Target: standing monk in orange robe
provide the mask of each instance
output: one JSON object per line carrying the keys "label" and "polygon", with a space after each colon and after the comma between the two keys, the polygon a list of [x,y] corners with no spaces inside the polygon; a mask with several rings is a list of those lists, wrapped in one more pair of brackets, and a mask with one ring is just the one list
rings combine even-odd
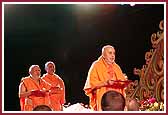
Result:
{"label": "standing monk in orange robe", "polygon": [[50,89],[55,89],[50,94],[49,99],[50,97],[50,107],[55,111],[62,111],[63,109],[63,105],[65,102],[65,88],[63,80],[57,75],[55,73],[55,64],[52,62],[50,61],[45,64],[45,69],[47,73],[43,75],[42,79],[49,83],[51,85]]}
{"label": "standing monk in orange robe", "polygon": [[119,66],[115,62],[115,51],[114,47],[110,45],[107,45],[102,48],[102,54],[98,59],[98,60],[94,62],[90,68],[89,73],[88,71],[88,76],[85,84],[84,89],[86,95],[89,96],[90,101],[90,105],[91,109],[95,110],[96,111],[102,111],[101,106],[101,99],[104,93],[110,90],[114,90],[119,92],[125,96],[125,92],[123,88],[118,88],[106,87],[113,84],[115,80],[120,80],[125,81],[126,79]]}
{"label": "standing monk in orange robe", "polygon": [[21,82],[19,86],[19,95],[20,101],[21,111],[32,111],[33,109],[34,108],[39,105],[48,105],[47,101],[46,100],[46,89],[49,88],[49,85],[44,81],[40,78],[41,74],[41,70],[39,66],[37,65],[33,65],[29,68],[29,72],[30,76],[22,78]]}

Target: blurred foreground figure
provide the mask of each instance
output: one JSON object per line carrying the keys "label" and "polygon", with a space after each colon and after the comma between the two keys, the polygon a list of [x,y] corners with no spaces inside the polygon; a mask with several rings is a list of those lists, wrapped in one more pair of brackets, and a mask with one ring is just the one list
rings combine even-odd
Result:
{"label": "blurred foreground figure", "polygon": [[52,111],[52,110],[49,106],[45,105],[40,105],[36,106],[33,110],[34,111]]}
{"label": "blurred foreground figure", "polygon": [[139,111],[139,104],[136,99],[128,99],[127,102],[126,107],[127,105],[127,111]]}
{"label": "blurred foreground figure", "polygon": [[120,93],[115,91],[109,91],[105,93],[104,93],[103,97],[102,95],[101,106],[103,111],[124,111],[125,105],[125,100],[124,96]]}

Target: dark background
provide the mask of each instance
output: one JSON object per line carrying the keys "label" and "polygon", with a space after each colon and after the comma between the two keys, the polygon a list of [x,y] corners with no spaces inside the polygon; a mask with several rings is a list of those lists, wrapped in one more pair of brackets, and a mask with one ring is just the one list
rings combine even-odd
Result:
{"label": "dark background", "polygon": [[101,48],[105,45],[109,44],[114,46],[116,50],[116,61],[120,66],[124,73],[126,73],[129,79],[132,80],[138,79],[138,76],[133,75],[133,67],[141,68],[144,63],[145,65],[145,52],[149,51],[151,47],[150,36],[159,30],[159,23],[164,17],[164,4],[154,4],[156,5],[148,4],[138,4],[134,6],[126,5],[99,4],[95,5],[47,4],[40,5],[38,4],[34,5],[30,4],[6,4],[4,8],[4,77],[4,101],[4,105],[5,111],[15,111],[20,110],[18,92],[20,81],[22,77],[28,76],[28,69],[32,64],[36,64],[40,65],[43,74],[45,73],[44,68],[45,63],[50,60],[56,64],[56,73],[64,80],[66,89],[66,101],[72,104],[80,102],[88,105],[89,98],[84,93],[83,88],[87,77],[87,73],[93,61],[95,61],[101,54]]}

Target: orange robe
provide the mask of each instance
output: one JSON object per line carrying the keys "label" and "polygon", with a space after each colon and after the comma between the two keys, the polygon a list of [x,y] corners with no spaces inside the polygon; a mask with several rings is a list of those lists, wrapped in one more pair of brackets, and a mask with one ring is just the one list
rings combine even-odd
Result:
{"label": "orange robe", "polygon": [[[38,106],[39,105],[45,105],[43,104],[47,105],[49,104],[47,100],[46,101],[47,97],[47,94],[45,98],[45,96],[38,96],[38,97],[34,95],[30,95],[30,96],[23,98],[25,97],[20,98],[20,101],[21,111],[32,111],[34,107]],[[22,78],[21,83],[23,82],[24,85],[27,91],[31,91],[35,90],[33,91],[39,90],[43,90],[44,88],[46,89],[50,86],[48,85],[41,79],[40,78],[40,82],[39,86],[29,75],[28,77]],[[28,99],[30,99],[32,103],[28,103]]]}
{"label": "orange robe", "polygon": [[93,91],[93,89],[97,88],[95,87],[104,82],[105,82],[110,79],[111,80],[126,80],[122,72],[122,71],[119,66],[115,63],[111,66],[108,65],[105,61],[101,55],[98,60],[93,63],[88,73],[88,76],[85,84],[84,89],[86,95],[89,96],[90,102],[89,101],[91,109],[98,111],[101,111],[101,99],[104,93],[110,90],[114,90],[119,92],[123,94],[125,97],[125,94],[124,89],[114,88],[116,89],[109,87],[101,87],[95,90],[94,94]]}
{"label": "orange robe", "polygon": [[51,87],[49,88],[53,87],[57,87],[59,88],[59,92],[58,93],[54,93],[49,96],[50,100],[50,107],[55,111],[62,111],[62,104],[66,103],[65,102],[65,88],[63,80],[57,75],[55,73],[54,75],[44,74],[42,78],[44,80],[48,83],[49,83]]}

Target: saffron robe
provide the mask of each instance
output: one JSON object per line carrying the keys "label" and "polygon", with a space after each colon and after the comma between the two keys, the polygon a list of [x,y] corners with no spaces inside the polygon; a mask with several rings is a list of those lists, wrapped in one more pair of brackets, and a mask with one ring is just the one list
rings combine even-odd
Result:
{"label": "saffron robe", "polygon": [[[115,63],[114,63],[110,66],[106,63],[102,56],[100,56],[98,60],[94,62],[90,68],[84,88],[85,94],[90,97],[89,98],[90,102],[89,102],[91,109],[97,111],[101,111],[101,99],[104,93],[110,90],[114,90],[119,92],[125,96],[125,92],[123,88],[122,89],[118,88],[106,87],[101,87],[97,89],[96,88],[98,85],[104,83],[108,80],[120,80],[125,81],[126,79],[119,66]],[[95,90],[95,92],[92,91]]]}
{"label": "saffron robe", "polygon": [[54,93],[50,93],[49,97],[50,101],[50,107],[55,111],[62,111],[62,106],[65,102],[65,88],[63,80],[57,75],[55,74],[51,75],[46,73],[46,74],[43,75],[42,79],[45,80],[49,85],[50,83],[50,89],[47,90],[51,90],[53,89],[54,91],[54,88],[57,88],[57,91]]}
{"label": "saffron robe", "polygon": [[[49,87],[49,85],[45,83],[42,79],[39,80],[39,84],[38,84],[29,76],[27,77],[22,78],[21,83],[23,83],[25,88],[26,88],[27,91],[32,91],[32,94],[30,96],[26,97],[21,97],[20,100],[21,111],[32,111],[33,109],[34,108],[39,105],[49,105],[48,101],[47,100],[47,96],[48,95],[44,96],[46,94],[42,93],[40,95],[40,90],[48,89]],[[28,103],[28,99],[29,100],[31,100],[31,104],[30,101]],[[39,94],[35,94],[37,93],[39,92]],[[41,95],[42,94],[44,95]]]}

